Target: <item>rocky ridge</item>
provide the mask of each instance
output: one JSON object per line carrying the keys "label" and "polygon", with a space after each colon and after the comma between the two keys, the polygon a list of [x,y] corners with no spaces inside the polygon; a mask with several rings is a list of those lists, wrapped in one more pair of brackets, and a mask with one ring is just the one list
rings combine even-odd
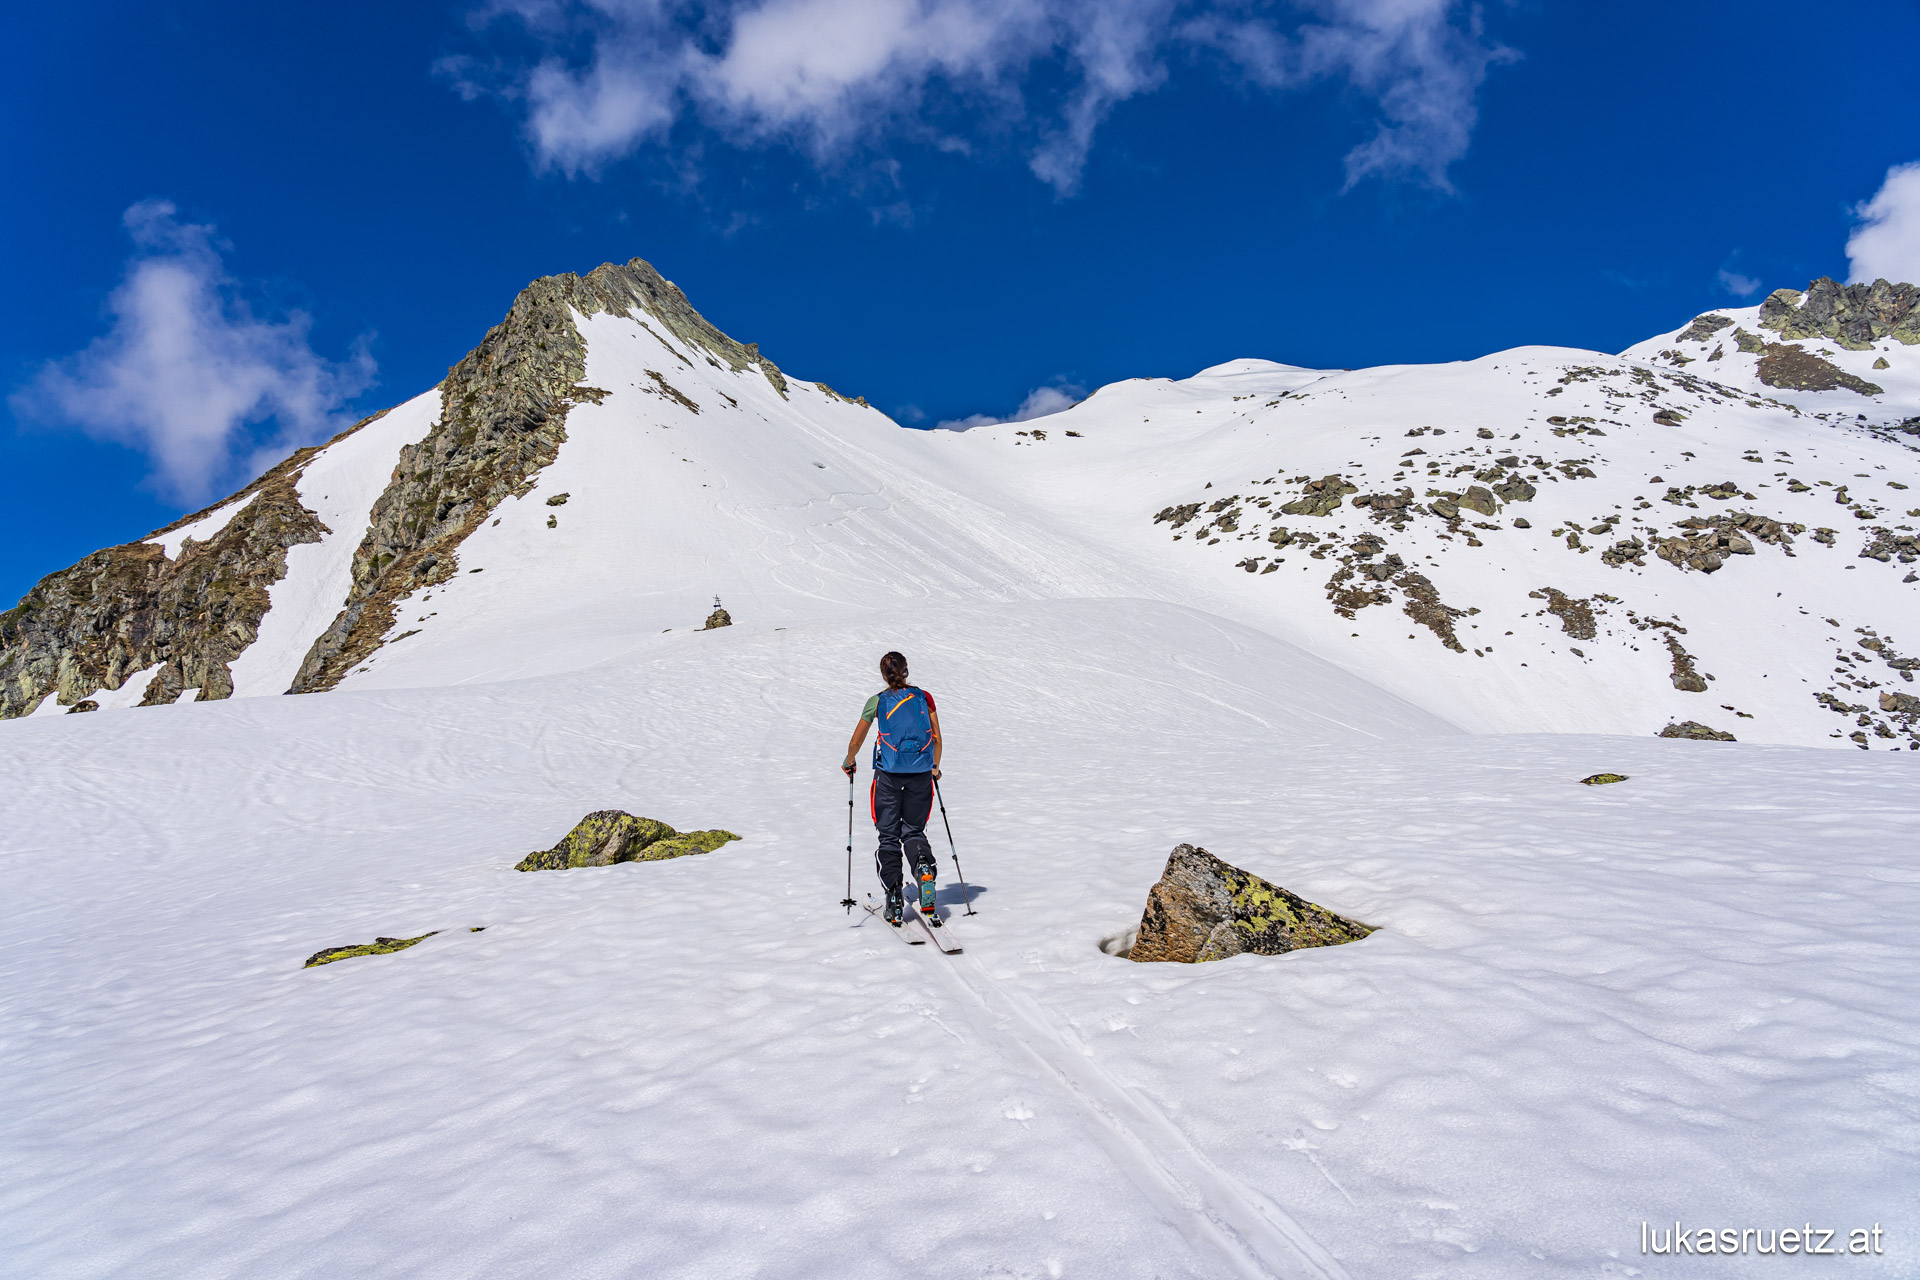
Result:
{"label": "rocky ridge", "polygon": [[[738,344],[703,319],[676,288],[640,258],[623,265],[605,264],[582,278],[570,273],[536,280],[517,297],[505,320],[451,370],[442,386],[442,420],[426,438],[402,450],[390,485],[373,508],[370,525],[354,557],[351,588],[339,616],[314,643],[289,692],[304,693],[330,689],[382,644],[393,625],[395,600],[445,582],[459,571],[458,546],[508,497],[526,494],[566,440],[566,414],[576,401],[600,400],[607,392],[583,385],[586,351],[573,316],[618,315],[648,326],[649,316],[709,361],[739,370],[757,367],[783,397],[786,379],[752,344]],[[688,407],[693,403],[656,372],[658,392]],[[662,339],[661,348],[684,364],[688,358]]]}
{"label": "rocky ridge", "polygon": [[[401,450],[388,485],[373,507],[353,558],[351,585],[335,620],[315,639],[287,693],[329,690],[388,639],[397,599],[444,583],[459,571],[459,546],[509,496],[527,493],[565,440],[568,409],[607,393],[584,385],[585,349],[574,318],[609,313],[635,320],[658,339],[664,355],[685,365],[689,357],[653,329],[654,324],[715,367],[758,371],[782,398],[789,392],[783,373],[752,344],[738,343],[710,324],[647,261],[635,260],[536,280],[520,293],[506,315],[440,384],[440,418],[425,438]],[[286,549],[334,533],[298,499],[300,471],[322,447],[303,448],[237,493],[136,542],[105,549],[41,580],[16,607],[0,616],[0,719],[30,714],[49,696],[75,710],[91,710],[97,691],[116,691],[136,676],[146,681],[141,706],[172,702],[191,689],[204,701],[232,695],[231,663],[254,641],[271,602],[267,588],[287,574]],[[204,540],[187,539],[172,559],[155,540],[245,500],[247,504]],[[659,374],[659,395],[692,404]],[[341,435],[332,444],[383,416],[383,410]]]}
{"label": "rocky ridge", "polygon": [[[1876,441],[1913,454],[1920,421],[1894,413],[1837,412],[1817,397],[1787,398],[1734,382],[1749,376],[1763,387],[1778,370],[1777,353],[1763,355],[1719,381],[1629,355],[1613,361],[1523,360],[1512,371],[1538,390],[1517,414],[1488,409],[1406,429],[1391,446],[1385,433],[1362,435],[1340,473],[1282,467],[1231,487],[1227,494],[1177,497],[1150,517],[1174,542],[1230,554],[1236,567],[1289,593],[1301,584],[1275,575],[1296,568],[1320,575],[1320,595],[1333,616],[1357,621],[1392,610],[1460,657],[1487,658],[1522,625],[1555,625],[1567,654],[1588,662],[1604,651],[1638,653],[1645,638],[1665,661],[1644,671],[1682,694],[1709,694],[1715,677],[1682,639],[1689,631],[1670,605],[1621,607],[1641,593],[1631,580],[1652,573],[1712,576],[1737,563],[1812,555],[1899,567],[1902,592],[1920,580],[1919,508],[1903,510],[1906,468],[1842,477],[1795,474],[1839,445],[1850,453]],[[1777,290],[1756,323],[1785,337],[1847,338],[1850,350],[1920,342],[1913,285],[1840,286],[1822,279],[1805,291]],[[1872,740],[1920,748],[1920,732],[1905,702],[1877,700],[1886,678],[1910,683],[1912,672],[1876,656],[1893,652],[1886,621],[1825,622],[1874,642],[1871,649],[1840,648],[1829,680],[1806,691],[1816,704],[1851,721],[1830,733],[1864,747]],[[1693,449],[1666,445],[1660,465],[1640,472],[1626,457],[1660,445],[1657,432],[1717,431],[1722,410],[1755,410],[1795,427],[1805,449],[1745,450],[1734,457],[1771,471],[1736,479]],[[1522,543],[1535,608],[1506,618],[1485,641],[1493,599],[1460,596],[1449,567],[1478,557],[1510,568]],[[1553,560],[1589,556],[1622,576],[1619,587],[1563,591]],[[1710,343],[1739,326],[1736,317],[1708,312],[1663,343]],[[1835,378],[1782,390],[1883,395],[1835,365]],[[1341,398],[1311,386],[1268,401],[1267,412]],[[1543,540],[1534,527],[1546,505],[1554,511]],[[1668,721],[1655,718],[1642,731],[1657,734]],[[1887,667],[1876,680],[1866,662]]]}
{"label": "rocky ridge", "polygon": [[[236,494],[171,524],[144,540],[102,550],[42,579],[14,608],[0,615],[0,719],[29,714],[48,696],[75,710],[88,710],[89,693],[119,689],[136,676],[146,680],[140,706],[170,703],[192,688],[200,701],[226,698],[233,690],[230,665],[254,640],[269,606],[268,587],[286,575],[288,547],[317,541],[330,530],[300,501],[296,485],[303,467],[320,449],[305,447]],[[184,538],[174,559],[154,539],[191,526],[238,502],[246,504],[206,539]],[[336,438],[333,444],[381,417],[377,413]]]}

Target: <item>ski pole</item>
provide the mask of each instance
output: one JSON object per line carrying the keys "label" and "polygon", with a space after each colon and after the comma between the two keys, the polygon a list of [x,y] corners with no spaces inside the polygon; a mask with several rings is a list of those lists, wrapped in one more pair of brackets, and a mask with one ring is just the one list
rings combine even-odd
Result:
{"label": "ski pole", "polygon": [[855,775],[849,772],[849,828],[847,850],[847,895],[840,903],[850,916],[851,909],[856,904],[851,894],[852,839],[853,835]]}
{"label": "ski pole", "polygon": [[971,894],[959,862],[950,824],[938,784],[938,780],[934,779],[934,789],[943,819],[943,824],[949,837],[951,855],[956,867],[956,873],[962,887],[966,909],[965,914],[970,916],[977,914],[971,907]]}

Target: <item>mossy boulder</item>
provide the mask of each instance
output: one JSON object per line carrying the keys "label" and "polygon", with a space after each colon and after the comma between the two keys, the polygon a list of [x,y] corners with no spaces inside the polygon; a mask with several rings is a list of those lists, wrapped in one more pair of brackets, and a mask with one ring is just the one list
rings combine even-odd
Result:
{"label": "mossy boulder", "polygon": [[652,861],[709,852],[740,837],[720,829],[682,833],[662,822],[616,810],[602,810],[587,815],[553,848],[528,854],[515,868],[522,871],[601,866],[633,861]]}
{"label": "mossy boulder", "polygon": [[349,958],[372,955],[386,954],[406,949],[436,934],[438,930],[410,938],[379,937],[372,943],[324,949],[310,956],[303,967],[313,967]]}
{"label": "mossy boulder", "polygon": [[1582,784],[1592,786],[1604,785],[1621,782],[1628,780],[1627,776],[1614,773],[1598,773],[1584,778],[1580,780]]}
{"label": "mossy boulder", "polygon": [[1371,928],[1332,913],[1254,875],[1234,867],[1195,846],[1184,843],[1173,850],[1161,879],[1152,889],[1129,958],[1136,961],[1204,962],[1241,954],[1278,955],[1300,948],[1342,944],[1368,936]]}
{"label": "mossy boulder", "polygon": [[[1699,722],[1689,720],[1666,725],[1656,736],[1664,738],[1732,742],[1738,740],[1732,733],[1716,730]],[[1700,691],[1704,691],[1703,684]]]}
{"label": "mossy boulder", "polygon": [[1342,505],[1345,495],[1358,492],[1357,486],[1348,482],[1339,474],[1332,474],[1317,480],[1307,482],[1303,498],[1281,505],[1280,511],[1290,515],[1329,516]]}

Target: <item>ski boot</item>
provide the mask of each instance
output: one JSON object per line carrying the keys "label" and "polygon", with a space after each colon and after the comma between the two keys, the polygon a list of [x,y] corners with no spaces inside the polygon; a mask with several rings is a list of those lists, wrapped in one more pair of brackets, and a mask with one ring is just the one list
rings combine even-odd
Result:
{"label": "ski boot", "polygon": [[897,889],[887,890],[883,919],[890,925],[896,928],[902,927],[904,904],[902,892]]}
{"label": "ski boot", "polygon": [[919,909],[928,922],[937,926],[941,923],[936,913],[935,888],[936,864],[929,862],[916,869],[919,883]]}

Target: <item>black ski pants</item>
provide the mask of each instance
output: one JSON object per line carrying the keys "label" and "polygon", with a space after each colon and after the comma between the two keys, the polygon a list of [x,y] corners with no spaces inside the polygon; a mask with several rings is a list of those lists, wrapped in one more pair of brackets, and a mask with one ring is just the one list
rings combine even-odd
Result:
{"label": "black ski pants", "polygon": [[902,885],[900,858],[903,852],[917,874],[936,865],[925,831],[934,801],[932,773],[894,773],[875,769],[871,791],[871,812],[879,836],[874,865],[887,892],[900,893]]}

